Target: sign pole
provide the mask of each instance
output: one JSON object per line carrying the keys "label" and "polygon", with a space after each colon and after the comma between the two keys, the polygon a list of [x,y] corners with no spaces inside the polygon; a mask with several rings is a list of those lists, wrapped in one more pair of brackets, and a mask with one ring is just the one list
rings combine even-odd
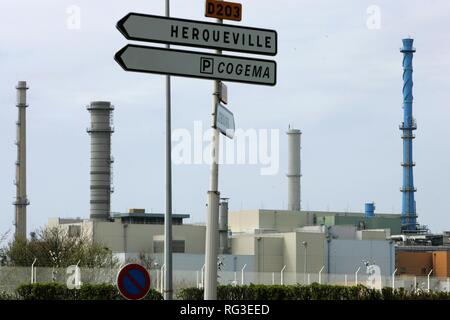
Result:
{"label": "sign pole", "polygon": [[[218,245],[218,227],[219,205],[220,194],[218,190],[218,177],[219,141],[220,136],[217,127],[216,129],[217,113],[217,109],[220,99],[220,81],[216,80],[215,79],[213,88],[212,111],[212,126],[211,156],[210,187],[208,193],[208,206],[206,230],[206,235],[205,270],[204,300],[217,300],[217,267]],[[223,24],[223,19],[215,19],[218,24]],[[222,50],[216,50],[216,54],[222,54]]]}
{"label": "sign pole", "polygon": [[[171,136],[171,80],[169,75],[166,75],[166,209],[164,223],[165,221],[164,229],[165,227],[164,252],[164,263],[166,267],[163,277],[164,277],[164,300],[173,300],[172,275],[173,268],[172,267],[172,181]],[[165,13],[166,17],[170,17],[170,0],[165,0]],[[168,43],[165,48],[171,48]]]}

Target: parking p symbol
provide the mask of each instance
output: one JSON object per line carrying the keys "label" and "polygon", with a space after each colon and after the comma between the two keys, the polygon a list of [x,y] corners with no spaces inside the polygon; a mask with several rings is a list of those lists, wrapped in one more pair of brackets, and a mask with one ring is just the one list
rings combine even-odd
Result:
{"label": "parking p symbol", "polygon": [[214,60],[215,59],[201,57],[200,66],[200,72],[206,74],[213,74]]}

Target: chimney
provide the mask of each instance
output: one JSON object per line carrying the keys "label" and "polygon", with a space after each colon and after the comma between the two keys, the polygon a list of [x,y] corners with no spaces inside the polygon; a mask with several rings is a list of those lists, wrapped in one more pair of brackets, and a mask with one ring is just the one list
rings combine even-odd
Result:
{"label": "chimney", "polygon": [[414,186],[413,173],[413,168],[415,164],[413,161],[413,140],[415,136],[412,132],[418,128],[412,112],[413,102],[413,63],[412,65],[413,55],[416,51],[413,45],[413,39],[408,38],[403,40],[403,46],[400,50],[403,54],[403,101],[404,119],[400,126],[400,130],[402,130],[403,148],[403,160],[402,164],[403,172],[403,182],[401,190],[402,194],[402,229],[405,231],[411,231],[413,232],[417,230],[417,223],[416,206],[414,196],[416,189]]}
{"label": "chimney", "polygon": [[26,192],[26,108],[28,107],[26,99],[26,90],[28,89],[26,81],[19,81],[17,87],[17,103],[18,111],[17,132],[17,139],[16,143],[17,147],[16,176],[15,182],[16,188],[16,199],[14,203],[15,207],[15,237],[18,238],[26,239],[27,233],[26,219],[27,217],[26,213],[29,203]]}
{"label": "chimney", "polygon": [[90,220],[107,221],[110,219],[110,200],[112,191],[111,166],[113,161],[111,155],[111,136],[113,132],[112,121],[112,111],[114,108],[110,102],[100,101],[94,101],[87,108],[91,115],[91,127],[87,130],[91,137],[91,157],[90,180]]}
{"label": "chimney", "polygon": [[288,171],[287,175],[288,179],[288,210],[297,211],[301,210],[301,200],[300,193],[301,195],[300,180],[301,176],[300,163],[301,136],[301,131],[296,129],[289,128],[287,133],[288,137]]}

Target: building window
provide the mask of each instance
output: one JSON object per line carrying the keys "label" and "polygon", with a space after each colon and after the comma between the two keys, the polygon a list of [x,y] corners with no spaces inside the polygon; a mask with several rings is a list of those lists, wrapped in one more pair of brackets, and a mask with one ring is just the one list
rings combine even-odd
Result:
{"label": "building window", "polygon": [[[185,241],[183,240],[173,240],[172,243],[172,252],[175,253],[185,253]],[[159,240],[153,242],[154,248],[154,253],[164,253],[164,241]]]}
{"label": "building window", "polygon": [[68,236],[71,237],[80,237],[81,233],[81,226],[75,225],[69,225],[68,232]]}

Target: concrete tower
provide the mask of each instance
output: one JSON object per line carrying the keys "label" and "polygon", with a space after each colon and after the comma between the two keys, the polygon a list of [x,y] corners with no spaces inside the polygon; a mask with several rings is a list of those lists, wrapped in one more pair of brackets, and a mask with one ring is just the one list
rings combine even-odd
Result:
{"label": "concrete tower", "polygon": [[29,202],[27,198],[26,187],[26,108],[28,107],[26,97],[26,90],[28,89],[26,81],[19,81],[17,87],[17,103],[18,111],[17,132],[17,139],[16,143],[17,147],[16,176],[15,182],[16,188],[16,198],[14,203],[15,207],[15,237],[26,239],[27,233],[26,221],[27,217],[26,213]]}
{"label": "concrete tower", "polygon": [[107,221],[110,217],[110,200],[112,191],[111,168],[112,163],[111,150],[111,136],[113,131],[112,124],[112,111],[114,108],[110,102],[96,101],[90,104],[87,108],[91,115],[91,127],[87,130],[91,137],[91,149],[90,188],[90,216],[91,220],[98,220]]}
{"label": "concrete tower", "polygon": [[287,133],[288,137],[288,171],[287,175],[288,179],[288,210],[292,210],[299,211],[301,208],[301,199],[300,195],[301,193],[300,180],[301,176],[300,163],[301,135],[301,131],[296,129],[289,129]]}
{"label": "concrete tower", "polygon": [[400,128],[403,132],[402,136],[403,142],[403,160],[402,164],[403,170],[403,182],[401,190],[402,194],[402,229],[405,231],[411,231],[413,232],[417,230],[417,224],[416,205],[414,197],[416,190],[414,186],[413,173],[413,168],[415,164],[413,161],[413,139],[415,138],[413,131],[417,129],[417,125],[412,113],[413,99],[413,66],[412,62],[414,52],[417,51],[413,47],[413,39],[408,38],[403,40],[403,46],[400,50],[403,54],[403,102],[404,118]]}

